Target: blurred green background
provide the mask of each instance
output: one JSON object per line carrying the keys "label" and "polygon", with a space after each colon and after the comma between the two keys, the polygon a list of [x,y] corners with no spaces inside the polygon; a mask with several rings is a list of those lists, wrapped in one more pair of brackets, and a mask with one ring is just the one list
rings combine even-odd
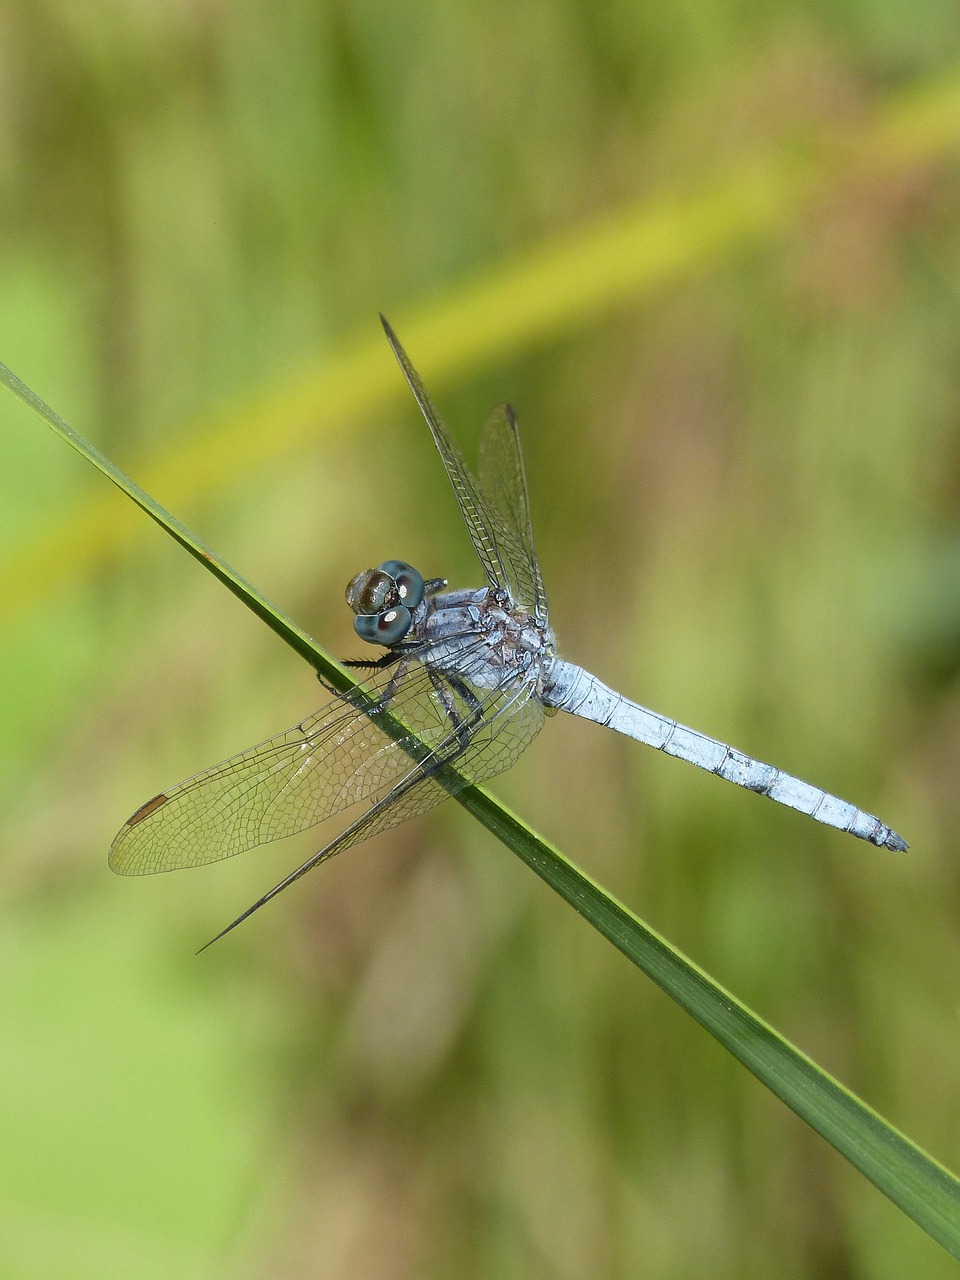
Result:
{"label": "blurred green background", "polygon": [[[905,833],[909,856],[877,851],[589,725],[558,716],[496,791],[585,868],[933,1155],[960,1168],[960,849],[960,19],[949,1],[696,0],[672,6],[539,0],[524,5],[88,0],[9,1],[0,11],[0,358],[339,656],[357,654],[342,587],[357,569],[397,555],[463,586],[480,577],[437,457],[378,326],[389,315],[468,456],[489,405],[509,397],[523,427],[539,548],[562,651],[637,699],[856,801]],[[453,804],[333,861],[200,959],[193,950],[324,839],[323,829],[209,869],[140,881],[111,877],[105,849],[126,816],[155,791],[298,720],[323,700],[310,671],[77,456],[6,396],[0,399],[0,1275],[16,1280],[193,1277],[883,1278],[953,1274],[948,1258]]]}

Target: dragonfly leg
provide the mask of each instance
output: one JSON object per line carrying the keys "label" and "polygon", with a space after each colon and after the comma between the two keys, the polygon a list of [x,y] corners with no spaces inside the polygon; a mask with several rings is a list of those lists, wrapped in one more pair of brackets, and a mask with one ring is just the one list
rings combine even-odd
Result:
{"label": "dragonfly leg", "polygon": [[396,695],[397,689],[409,670],[410,662],[408,658],[404,657],[401,652],[396,658],[397,664],[396,670],[393,675],[375,709],[376,712],[388,711]]}
{"label": "dragonfly leg", "polygon": [[[435,671],[430,670],[430,679],[441,702],[452,727],[454,740],[451,744],[451,751],[443,758],[443,763],[450,763],[470,745],[473,726],[481,720],[484,712],[483,704],[476,694],[463,679],[451,674],[442,677]],[[458,710],[453,694],[457,695],[467,708],[466,717]]]}
{"label": "dragonfly leg", "polygon": [[469,708],[471,722],[479,718],[483,710],[483,705],[475,693],[463,679],[450,674],[447,678],[449,684]]}
{"label": "dragonfly leg", "polygon": [[[423,651],[426,647],[422,641],[401,641],[392,646],[388,651],[376,659],[342,659],[342,664],[350,669],[373,670],[385,669],[407,657],[414,656]],[[327,683],[318,672],[318,678],[323,684]]]}
{"label": "dragonfly leg", "polygon": [[325,678],[321,672],[317,671],[315,673],[318,681],[327,692],[340,696],[339,691]]}
{"label": "dragonfly leg", "polygon": [[[395,648],[376,659],[369,660],[365,659],[342,659],[342,665],[352,669],[369,670],[378,670],[386,668],[401,660],[402,652]],[[323,684],[327,683],[318,672],[318,678]]]}
{"label": "dragonfly leg", "polygon": [[471,700],[476,705],[470,707],[471,712],[470,717],[464,718],[457,709],[452,693],[452,688],[463,697],[463,691],[456,686],[463,683],[452,678],[445,680],[436,672],[428,668],[431,681],[452,728],[454,740],[451,744],[452,750],[445,758],[444,762],[454,759],[470,745],[470,723],[474,718],[479,704],[471,692],[469,698],[465,699],[469,707]]}

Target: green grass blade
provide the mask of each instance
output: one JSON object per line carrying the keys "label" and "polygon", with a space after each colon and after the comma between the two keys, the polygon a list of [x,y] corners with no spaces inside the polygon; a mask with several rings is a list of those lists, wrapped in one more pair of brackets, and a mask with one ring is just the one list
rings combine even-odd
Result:
{"label": "green grass blade", "polygon": [[[952,1255],[960,1259],[960,1181],[818,1066],[592,880],[485,791],[471,786],[456,796],[462,804],[633,963],[685,1009],[761,1081]],[[355,686],[352,678],[303,631],[69,425],[2,364],[0,380],[60,436],[101,471],[328,680],[343,691]]]}
{"label": "green grass blade", "polygon": [[480,788],[458,797],[462,804],[629,959],[689,1013],[761,1081],[954,1257],[960,1258],[960,1180],[876,1113],[611,895],[517,817]]}

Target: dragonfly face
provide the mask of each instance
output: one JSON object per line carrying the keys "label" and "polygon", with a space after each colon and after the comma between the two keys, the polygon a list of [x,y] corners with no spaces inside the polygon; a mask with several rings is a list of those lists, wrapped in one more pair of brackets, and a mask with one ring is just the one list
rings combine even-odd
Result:
{"label": "dragonfly face", "polygon": [[412,628],[414,613],[423,600],[426,592],[426,584],[421,574],[407,563],[397,560],[383,562],[377,569],[369,569],[357,574],[347,586],[345,594],[348,603],[355,613],[354,626],[357,635],[366,642],[382,645],[389,648],[400,642]]}

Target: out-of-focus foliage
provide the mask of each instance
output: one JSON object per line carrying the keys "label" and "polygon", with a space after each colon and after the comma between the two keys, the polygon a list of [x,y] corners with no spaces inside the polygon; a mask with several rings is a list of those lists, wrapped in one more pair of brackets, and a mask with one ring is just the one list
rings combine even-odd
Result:
{"label": "out-of-focus foliage", "polygon": [[[463,584],[478,577],[451,495],[377,330],[376,311],[390,315],[467,452],[491,403],[511,398],[524,430],[538,541],[562,648],[635,697],[866,805],[912,840],[906,858],[876,852],[597,729],[556,718],[499,790],[582,864],[934,1155],[959,1166],[957,772],[960,761],[960,182],[960,131],[944,108],[960,85],[960,26],[950,4],[601,6],[218,5],[12,2],[0,15],[0,356],[334,650],[355,652],[341,585],[359,568],[396,554]],[[155,790],[299,718],[323,697],[304,667],[8,399],[0,432],[2,896],[0,907],[0,1271],[13,1277],[401,1277],[946,1276],[952,1263],[454,807],[335,861],[199,961],[191,951],[323,837],[315,833],[214,868],[136,883],[108,876],[104,849],[124,817]]]}

